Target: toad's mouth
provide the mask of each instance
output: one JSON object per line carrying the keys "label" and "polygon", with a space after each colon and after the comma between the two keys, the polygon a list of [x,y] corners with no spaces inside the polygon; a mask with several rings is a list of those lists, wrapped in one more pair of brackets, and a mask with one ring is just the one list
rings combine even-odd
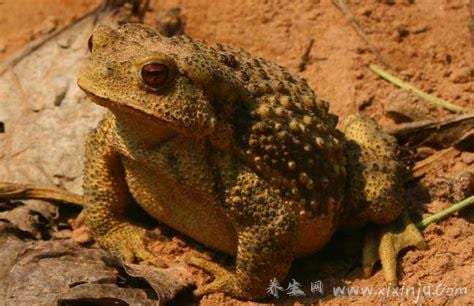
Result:
{"label": "toad's mouth", "polygon": [[78,82],[79,88],[86,93],[89,98],[96,104],[104,107],[108,109],[115,114],[119,113],[124,114],[129,114],[132,116],[137,116],[140,120],[144,120],[167,127],[171,129],[176,129],[178,130],[185,127],[179,126],[178,122],[171,122],[167,120],[162,117],[151,114],[141,109],[136,108],[126,103],[121,102],[117,101],[98,95],[84,87]]}
{"label": "toad's mouth", "polygon": [[160,142],[168,140],[183,132],[185,128],[178,125],[177,122],[170,122],[158,116],[146,112],[146,111],[139,109],[127,104],[103,97],[97,95],[80,87],[94,103],[106,108],[115,115],[118,119],[132,130],[142,134],[147,134],[151,133],[161,140]]}

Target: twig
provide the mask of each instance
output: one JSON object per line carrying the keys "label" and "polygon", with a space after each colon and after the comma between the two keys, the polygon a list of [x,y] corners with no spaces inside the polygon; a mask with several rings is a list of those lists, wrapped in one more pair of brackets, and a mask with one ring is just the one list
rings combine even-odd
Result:
{"label": "twig", "polygon": [[134,17],[135,15],[136,20],[131,19],[130,21],[143,23],[144,19],[146,13],[149,8],[150,2],[150,0],[131,0],[132,6],[131,13]]}
{"label": "twig", "polygon": [[444,118],[433,120],[425,120],[400,124],[387,131],[392,135],[395,136],[399,144],[413,148],[425,145],[438,148],[446,148],[452,146],[461,151],[470,151],[474,150],[474,113],[469,114],[453,115]]}
{"label": "twig", "polygon": [[38,38],[34,40],[2,62],[0,62],[0,76],[4,74],[11,67],[15,65],[28,55],[37,50],[46,43],[85,19],[91,16],[94,16],[93,24],[95,25],[103,17],[104,13],[107,14],[113,15],[116,9],[123,5],[126,2],[132,2],[132,5],[139,5],[136,8],[139,20],[141,22],[148,8],[150,0],[103,0],[102,3],[72,22],[44,36]]}
{"label": "twig", "polygon": [[470,3],[469,7],[470,9],[470,18],[469,23],[470,33],[471,43],[471,47],[474,47],[474,0],[471,0]]}
{"label": "twig", "polygon": [[98,14],[110,6],[110,0],[104,0],[101,4],[77,19],[73,22],[64,26],[49,34],[38,38],[34,40],[11,56],[6,60],[0,63],[0,76],[4,74],[10,67],[15,65],[28,55],[37,50],[46,43],[57,36],[73,26],[78,23],[90,16],[95,15],[97,16]]}
{"label": "twig", "polygon": [[462,107],[455,105],[445,100],[435,96],[426,93],[414,86],[399,79],[387,72],[376,66],[377,65],[370,64],[369,69],[381,77],[403,89],[410,90],[422,98],[434,105],[439,106],[454,112],[459,112],[461,113],[466,111]]}
{"label": "twig", "polygon": [[395,127],[389,130],[389,133],[398,138],[405,138],[409,136],[414,134],[427,132],[428,133],[435,133],[438,131],[449,129],[460,126],[466,126],[466,130],[470,127],[474,126],[474,113],[469,113],[471,114],[452,115],[435,120],[426,120],[404,123],[396,125]]}
{"label": "twig", "polygon": [[474,196],[471,196],[453,205],[446,209],[432,215],[426,218],[421,221],[416,225],[419,229],[423,229],[430,224],[441,220],[449,216],[455,212],[459,211],[469,206],[474,204]]}
{"label": "twig", "polygon": [[64,202],[80,206],[83,206],[84,201],[81,195],[76,194],[58,189],[34,185],[29,185],[13,183],[0,182],[0,199],[12,200],[15,199],[36,199],[58,201]]}
{"label": "twig", "polygon": [[301,72],[305,70],[310,58],[310,54],[312,47],[314,43],[314,39],[311,38],[307,44],[305,51],[301,58],[300,64],[298,66],[298,70]]}
{"label": "twig", "polygon": [[432,169],[438,167],[439,167],[439,163],[441,159],[450,159],[455,157],[459,152],[459,151],[452,147],[445,149],[441,150],[430,156],[416,163],[411,172],[405,180],[410,181],[422,177]]}
{"label": "twig", "polygon": [[399,69],[388,62],[384,57],[372,43],[367,35],[361,28],[358,22],[354,16],[350,11],[346,5],[342,0],[332,0],[332,2],[335,6],[339,8],[339,9],[351,23],[351,24],[355,30],[368,46],[371,51],[381,63],[382,63],[387,67],[393,70],[398,71]]}

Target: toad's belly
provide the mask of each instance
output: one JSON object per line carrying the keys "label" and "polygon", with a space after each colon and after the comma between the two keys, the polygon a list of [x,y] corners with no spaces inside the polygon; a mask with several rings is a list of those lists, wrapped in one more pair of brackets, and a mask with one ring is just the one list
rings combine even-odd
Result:
{"label": "toad's belly", "polygon": [[[122,160],[125,169],[127,183],[131,194],[139,205],[151,216],[180,232],[211,248],[219,250],[231,255],[236,255],[238,239],[236,231],[228,218],[220,207],[219,198],[215,191],[214,178],[206,157],[206,152],[197,144],[186,141],[175,140],[167,143],[155,151],[146,151],[129,158],[125,157]],[[306,220],[298,216],[299,223],[296,232],[293,246],[281,246],[284,247],[293,247],[296,257],[309,255],[321,249],[330,239],[335,230],[340,203],[333,202],[325,213],[321,214],[310,220]]]}
{"label": "toad's belly", "polygon": [[[144,210],[153,217],[180,232],[209,247],[235,256],[237,249],[237,234],[229,220],[217,206],[219,205],[211,194],[198,190],[191,190],[184,185],[177,183],[174,179],[151,170],[142,169],[138,170],[134,167],[127,167],[127,180],[132,195]],[[307,256],[320,250],[331,238],[335,230],[335,210],[331,209],[325,214],[306,222],[303,220],[299,223],[294,242],[295,257]]]}
{"label": "toad's belly", "polygon": [[207,179],[200,173],[186,173],[191,177],[180,177],[173,168],[165,169],[157,169],[152,166],[133,161],[124,160],[124,164],[126,171],[127,184],[132,195],[136,201],[149,215],[182,233],[211,248],[219,250],[232,255],[236,255],[237,245],[237,235],[230,221],[218,207],[217,197],[212,189],[209,181],[205,184],[199,180]]}
{"label": "toad's belly", "polygon": [[320,214],[316,217],[308,220],[303,218],[300,221],[298,226],[297,237],[294,248],[295,248],[295,256],[298,257],[307,256],[313,254],[323,248],[330,240],[337,229],[340,207],[341,203],[335,200],[330,203],[326,212]]}

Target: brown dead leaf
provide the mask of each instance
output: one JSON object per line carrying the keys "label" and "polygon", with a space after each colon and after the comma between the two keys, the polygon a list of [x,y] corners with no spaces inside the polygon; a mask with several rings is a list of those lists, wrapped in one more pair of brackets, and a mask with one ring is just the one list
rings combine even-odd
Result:
{"label": "brown dead leaf", "polygon": [[0,203],[0,221],[7,222],[12,224],[22,231],[28,233],[33,237],[37,239],[41,239],[46,230],[46,225],[52,222],[58,216],[57,208],[53,205],[47,202],[35,200],[29,200],[22,202],[8,202]]}
{"label": "brown dead leaf", "polygon": [[116,306],[129,305],[160,305],[158,301],[154,300],[148,299],[145,292],[139,289],[127,288],[128,290],[109,284],[82,284],[72,288],[67,292],[56,298],[53,305],[71,306],[74,305],[112,305]]}
{"label": "brown dead leaf", "polygon": [[[187,272],[181,267],[162,269],[140,265],[123,265],[118,269],[108,264],[110,258],[103,250],[96,248],[84,248],[70,240],[33,241],[25,242],[15,234],[14,228],[3,226],[0,230],[0,257],[2,261],[0,268],[0,305],[70,305],[81,302],[94,301],[103,303],[112,302],[125,305],[156,305],[172,299],[177,293],[190,284]],[[133,280],[137,279],[142,280],[142,284]]]}
{"label": "brown dead leaf", "polygon": [[193,283],[189,272],[184,265],[177,264],[171,265],[166,268],[160,268],[147,264],[138,264],[124,263],[119,257],[110,257],[105,260],[111,265],[123,272],[126,276],[132,280],[138,280],[145,281],[153,290],[159,300],[170,300],[179,292]]}
{"label": "brown dead leaf", "polygon": [[[0,74],[0,121],[4,122],[5,132],[0,138],[0,169],[0,180],[10,182],[43,184],[49,186],[60,186],[68,190],[80,193],[83,155],[83,143],[86,135],[97,123],[104,112],[100,107],[85,101],[85,96],[75,83],[75,75],[82,61],[88,55],[87,40],[98,20],[99,13],[90,15],[52,37],[44,43],[34,47],[27,55],[23,55],[17,60],[5,61],[11,65]],[[63,41],[69,42],[65,48]]]}
{"label": "brown dead leaf", "polygon": [[[74,79],[79,66],[88,53],[87,41],[96,23],[114,23],[116,19],[110,7],[123,5],[124,1],[104,0],[103,10],[98,10],[86,16],[71,26],[55,30],[44,40],[39,39],[28,46],[15,57],[2,62],[0,72],[0,122],[4,123],[5,131],[0,136],[0,181],[32,183],[61,187],[57,190],[67,190],[81,194],[82,176],[83,146],[86,135],[96,126],[105,111],[92,103],[86,102],[85,94],[77,87]],[[155,305],[165,303],[190,283],[184,267],[177,266],[163,271],[139,265],[112,267],[102,260],[108,256],[102,249],[81,247],[71,237],[84,242],[91,241],[86,228],[79,223],[72,233],[66,220],[78,211],[59,207],[59,218],[56,206],[42,201],[10,202],[0,202],[0,300],[0,305],[74,305],[90,303],[121,305]],[[43,235],[45,228],[51,234],[47,238]],[[53,238],[47,241],[27,239],[33,237],[37,239]]]}
{"label": "brown dead leaf", "polygon": [[53,305],[56,298],[62,293],[66,292],[72,287],[80,283],[113,282],[115,278],[115,272],[104,264],[99,257],[103,255],[103,251],[96,249],[81,249],[70,241],[35,241],[27,244],[23,252],[17,254],[17,258],[10,268],[7,276],[8,284],[6,290],[6,302],[13,305],[22,304],[26,304]]}

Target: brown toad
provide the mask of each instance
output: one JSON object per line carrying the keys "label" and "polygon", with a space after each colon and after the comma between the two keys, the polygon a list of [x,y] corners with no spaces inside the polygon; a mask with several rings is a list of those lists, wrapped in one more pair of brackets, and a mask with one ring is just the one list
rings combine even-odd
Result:
{"label": "brown toad", "polygon": [[[205,245],[236,257],[235,267],[231,271],[200,258],[191,258],[190,262],[215,274],[215,281],[197,290],[200,295],[220,290],[236,297],[251,299],[265,296],[265,289],[273,278],[284,279],[293,259],[319,251],[338,228],[360,226],[367,222],[386,224],[399,218],[404,208],[394,139],[383,132],[375,122],[362,116],[351,116],[342,132],[336,129],[337,117],[328,112],[328,103],[317,98],[305,80],[290,73],[283,67],[243,51],[220,45],[212,46],[184,37],[162,37],[150,28],[137,24],[128,24],[115,29],[100,25],[94,32],[90,41],[91,57],[78,75],[78,84],[96,103],[110,109],[108,114],[87,140],[84,176],[84,193],[86,201],[86,219],[98,242],[107,249],[118,252],[127,260],[139,259],[157,262],[144,246],[145,229],[127,219],[127,209],[136,202],[151,216]],[[403,231],[389,226],[382,228],[380,236],[369,234],[363,258],[364,271],[369,272],[380,254],[387,281],[396,283],[396,257],[400,248],[410,245],[424,246],[421,235],[407,218],[403,217]]]}

